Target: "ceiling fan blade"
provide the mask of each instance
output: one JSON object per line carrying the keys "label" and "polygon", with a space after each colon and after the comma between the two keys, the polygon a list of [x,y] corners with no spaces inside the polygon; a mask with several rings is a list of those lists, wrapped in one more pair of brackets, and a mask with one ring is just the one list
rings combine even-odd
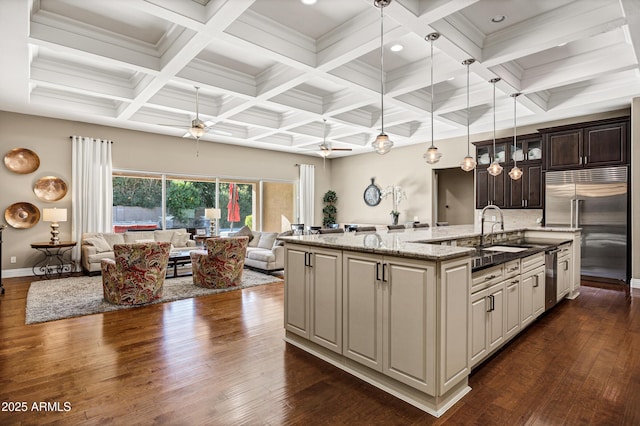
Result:
{"label": "ceiling fan blade", "polygon": [[181,125],[171,124],[167,124],[157,123],[156,125],[169,127],[180,128],[187,128],[187,129],[191,127],[192,126]]}
{"label": "ceiling fan blade", "polygon": [[350,148],[331,148],[331,151],[351,151],[354,149]]}

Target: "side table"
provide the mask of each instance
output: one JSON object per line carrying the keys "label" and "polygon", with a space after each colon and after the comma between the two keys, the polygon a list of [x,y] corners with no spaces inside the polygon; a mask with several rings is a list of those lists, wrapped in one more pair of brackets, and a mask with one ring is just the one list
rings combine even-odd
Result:
{"label": "side table", "polygon": [[32,243],[30,246],[43,254],[41,258],[32,268],[34,276],[43,276],[49,280],[55,273],[59,278],[65,273],[69,273],[73,271],[73,263],[69,255],[69,263],[65,264],[65,255],[70,252],[76,246],[76,242],[72,241],[62,241],[56,245],[50,242],[42,242]]}

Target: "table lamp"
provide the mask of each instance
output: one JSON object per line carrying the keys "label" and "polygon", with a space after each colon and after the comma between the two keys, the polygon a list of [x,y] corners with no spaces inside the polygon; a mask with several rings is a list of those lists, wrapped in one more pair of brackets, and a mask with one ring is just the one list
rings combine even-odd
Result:
{"label": "table lamp", "polygon": [[58,235],[59,222],[67,222],[67,209],[63,208],[43,208],[43,221],[51,222],[51,238],[50,243],[56,245],[60,243]]}
{"label": "table lamp", "polygon": [[210,232],[211,236],[216,236],[216,224],[217,220],[221,218],[221,209],[217,208],[206,208],[205,211],[205,217],[209,219],[210,219]]}

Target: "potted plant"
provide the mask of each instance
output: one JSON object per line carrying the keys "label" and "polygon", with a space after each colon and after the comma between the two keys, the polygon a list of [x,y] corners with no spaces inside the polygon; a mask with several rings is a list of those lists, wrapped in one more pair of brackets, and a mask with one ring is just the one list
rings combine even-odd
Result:
{"label": "potted plant", "polygon": [[392,197],[393,204],[393,208],[390,213],[392,218],[392,224],[397,226],[400,212],[398,210],[398,206],[401,201],[407,199],[406,194],[402,187],[397,185],[389,185],[382,193],[382,198]]}
{"label": "potted plant", "polygon": [[325,203],[325,207],[323,209],[323,226],[326,227],[336,223],[336,219],[337,211],[335,204],[338,198],[336,193],[332,190],[328,190],[323,197],[323,202]]}

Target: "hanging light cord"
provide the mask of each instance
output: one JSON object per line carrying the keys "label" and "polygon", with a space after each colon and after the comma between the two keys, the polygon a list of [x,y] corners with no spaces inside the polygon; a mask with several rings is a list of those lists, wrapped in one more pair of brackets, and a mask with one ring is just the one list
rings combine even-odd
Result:
{"label": "hanging light cord", "polygon": [[467,104],[467,156],[470,156],[470,111],[469,90],[469,86],[470,82],[469,77],[469,69],[471,62],[467,60],[467,91],[466,95],[467,99],[466,98]]}
{"label": "hanging light cord", "polygon": [[380,24],[381,41],[380,50],[380,58],[381,90],[381,134],[384,134],[384,93],[385,89],[384,80],[384,48],[383,50],[384,42],[384,28],[383,19],[384,21],[383,8],[384,8],[381,4],[380,9],[381,15]]}
{"label": "hanging light cord", "polygon": [[430,46],[430,55],[431,60],[430,71],[430,81],[431,85],[430,96],[430,100],[431,122],[431,147],[434,147],[434,100],[434,92],[433,83],[434,79],[433,70],[433,43],[434,39],[432,36]]}
{"label": "hanging light cord", "polygon": [[[516,153],[517,147],[516,128],[517,130],[516,119],[516,98],[519,94],[513,94],[514,104],[514,142],[513,140],[514,148],[514,154]],[[514,167],[517,167],[517,162],[515,154],[514,157]]]}

